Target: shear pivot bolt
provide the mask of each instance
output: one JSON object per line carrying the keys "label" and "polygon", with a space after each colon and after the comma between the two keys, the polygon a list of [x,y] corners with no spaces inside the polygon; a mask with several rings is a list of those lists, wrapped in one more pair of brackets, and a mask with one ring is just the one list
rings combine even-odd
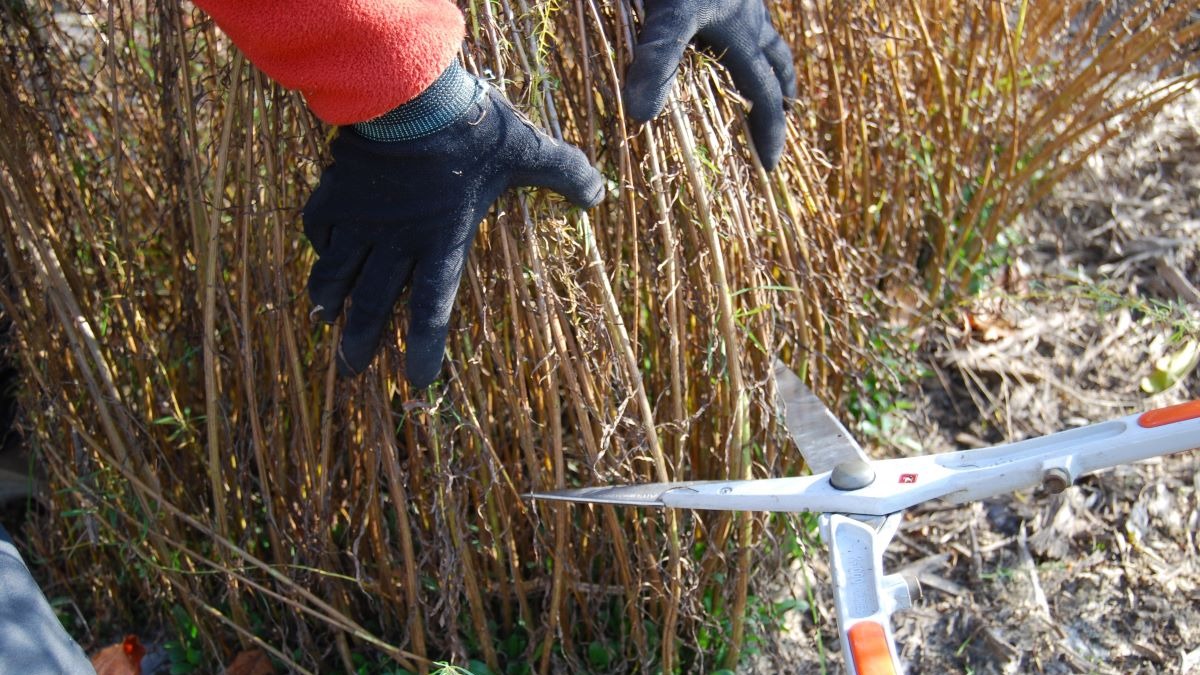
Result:
{"label": "shear pivot bolt", "polygon": [[837,465],[833,470],[830,477],[830,483],[834,488],[847,491],[860,489],[872,484],[875,478],[875,473],[868,464],[859,460],[851,460]]}
{"label": "shear pivot bolt", "polygon": [[1043,486],[1046,491],[1053,494],[1057,494],[1064,491],[1073,484],[1073,480],[1070,474],[1064,469],[1060,467],[1055,467],[1046,470],[1043,475]]}

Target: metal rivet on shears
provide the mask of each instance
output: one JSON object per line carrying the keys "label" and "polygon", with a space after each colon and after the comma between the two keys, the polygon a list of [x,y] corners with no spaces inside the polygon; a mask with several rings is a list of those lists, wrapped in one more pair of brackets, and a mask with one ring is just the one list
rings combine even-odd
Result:
{"label": "metal rivet on shears", "polygon": [[850,460],[837,465],[831,473],[830,482],[834,488],[847,491],[861,489],[873,483],[876,475],[868,463],[857,460]]}
{"label": "metal rivet on shears", "polygon": [[1064,491],[1073,484],[1073,478],[1067,470],[1060,467],[1054,467],[1045,471],[1043,475],[1043,486],[1047,492],[1054,494],[1060,493]]}

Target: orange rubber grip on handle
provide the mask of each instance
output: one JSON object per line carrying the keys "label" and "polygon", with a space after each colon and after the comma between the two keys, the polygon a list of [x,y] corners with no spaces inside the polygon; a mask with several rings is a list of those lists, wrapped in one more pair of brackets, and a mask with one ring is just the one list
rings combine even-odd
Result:
{"label": "orange rubber grip on handle", "polygon": [[1138,419],[1138,425],[1146,429],[1194,419],[1200,418],[1200,400],[1196,400],[1149,411],[1141,415]]}
{"label": "orange rubber grip on handle", "polygon": [[896,675],[897,671],[892,657],[884,627],[879,623],[872,621],[862,621],[852,626],[847,633],[852,658],[856,672],[860,675]]}

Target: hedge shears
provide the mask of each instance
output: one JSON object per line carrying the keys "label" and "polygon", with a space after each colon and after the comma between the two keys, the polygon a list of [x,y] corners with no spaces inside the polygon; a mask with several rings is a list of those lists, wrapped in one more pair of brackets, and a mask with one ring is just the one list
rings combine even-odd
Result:
{"label": "hedge shears", "polygon": [[909,607],[917,590],[915,580],[883,572],[883,552],[897,531],[904,510],[934,498],[959,505],[1038,485],[1050,492],[1061,492],[1083,475],[1132,462],[1200,447],[1200,399],[1013,443],[984,448],[872,461],[832,412],[783,363],[776,362],[775,373],[785,426],[813,474],[798,477],[678,482],[569,489],[528,495],[535,499],[650,507],[732,511],[817,512],[821,537],[828,547],[839,635],[850,675],[895,675],[903,672],[893,635],[891,614]]}

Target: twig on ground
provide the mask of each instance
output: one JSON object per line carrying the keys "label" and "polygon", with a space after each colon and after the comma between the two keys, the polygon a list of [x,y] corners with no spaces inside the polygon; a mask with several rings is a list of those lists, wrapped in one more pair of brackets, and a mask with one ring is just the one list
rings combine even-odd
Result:
{"label": "twig on ground", "polygon": [[1162,278],[1182,299],[1190,304],[1200,308],[1200,292],[1184,275],[1178,268],[1164,257],[1159,257],[1156,261],[1156,270]]}
{"label": "twig on ground", "polygon": [[983,576],[982,557],[979,549],[978,538],[975,523],[971,522],[969,530],[971,545],[972,579],[977,582],[982,581]]}
{"label": "twig on ground", "polygon": [[990,626],[984,626],[982,632],[985,641],[988,646],[1003,663],[1010,663],[1016,660],[1019,656],[1019,652],[1015,647],[1002,637],[994,627]]}
{"label": "twig on ground", "polygon": [[1053,624],[1053,621],[1048,603],[1040,582],[1035,564],[1027,544],[1026,525],[1022,522],[1017,538],[1017,544],[1020,563],[1022,569],[1028,576],[1032,589],[1032,599],[1044,619]]}

